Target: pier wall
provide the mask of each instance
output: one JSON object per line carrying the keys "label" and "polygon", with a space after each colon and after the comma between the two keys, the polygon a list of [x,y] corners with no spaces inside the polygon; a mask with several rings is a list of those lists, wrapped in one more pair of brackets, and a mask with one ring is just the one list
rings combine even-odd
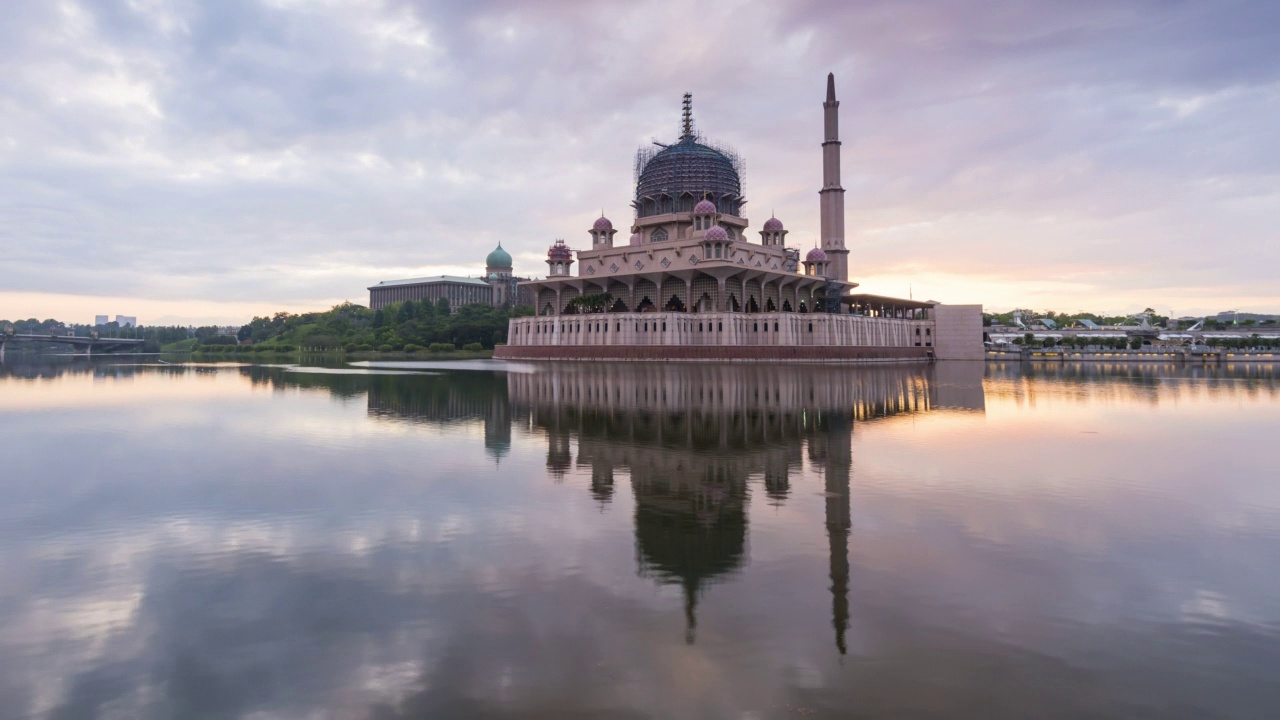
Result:
{"label": "pier wall", "polygon": [[928,362],[931,358],[931,348],[903,347],[765,346],[743,345],[734,346],[584,345],[542,346],[520,346],[506,345],[495,348],[494,359],[547,360],[593,360],[649,362],[783,362],[852,363]]}

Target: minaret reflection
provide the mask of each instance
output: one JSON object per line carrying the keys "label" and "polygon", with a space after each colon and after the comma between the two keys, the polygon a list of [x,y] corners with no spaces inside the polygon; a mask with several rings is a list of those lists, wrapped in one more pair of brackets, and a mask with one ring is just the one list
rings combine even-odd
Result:
{"label": "minaret reflection", "polygon": [[[848,541],[852,524],[851,517],[850,480],[852,460],[852,448],[853,416],[859,414],[856,410],[852,414],[841,411],[828,411],[817,416],[809,444],[809,458],[813,465],[822,468],[824,484],[825,524],[829,548],[829,577],[831,581],[832,611],[836,647],[842,656],[847,652],[845,637],[848,626],[848,596],[849,576]],[[894,401],[895,412],[911,412],[911,403],[900,404]]]}
{"label": "minaret reflection", "polygon": [[[928,411],[938,404],[939,391],[933,366],[881,367],[561,364],[542,368],[539,372],[507,376],[513,406],[548,437],[548,470],[562,478],[569,468],[573,436],[578,438],[576,467],[590,469],[592,495],[603,504],[613,497],[615,472],[629,473],[635,504],[635,548],[639,573],[660,583],[681,586],[684,597],[687,643],[696,640],[698,601],[710,588],[747,564],[748,503],[752,476],[760,480],[769,504],[785,504],[808,447],[808,461],[823,474],[835,645],[841,654],[847,651],[849,573],[851,446],[855,421]],[[981,402],[981,365],[962,380],[969,402]]]}

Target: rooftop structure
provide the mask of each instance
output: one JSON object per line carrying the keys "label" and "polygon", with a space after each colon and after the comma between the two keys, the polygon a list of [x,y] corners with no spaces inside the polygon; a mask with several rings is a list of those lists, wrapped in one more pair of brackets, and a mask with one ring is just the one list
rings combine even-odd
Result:
{"label": "rooftop structure", "polygon": [[383,281],[369,287],[371,309],[380,309],[390,304],[409,300],[437,302],[442,298],[449,303],[451,312],[464,305],[481,304],[496,306],[507,306],[515,304],[531,304],[528,295],[520,291],[518,283],[526,278],[516,277],[513,271],[513,258],[500,244],[486,256],[485,272],[479,277],[444,275]]}

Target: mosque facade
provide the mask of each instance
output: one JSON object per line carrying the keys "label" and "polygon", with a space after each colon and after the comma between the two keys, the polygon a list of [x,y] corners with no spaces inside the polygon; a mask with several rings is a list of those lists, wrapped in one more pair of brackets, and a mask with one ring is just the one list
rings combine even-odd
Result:
{"label": "mosque facade", "polygon": [[734,151],[706,140],[693,129],[690,95],[685,96],[681,135],[676,142],[643,149],[637,154],[633,222],[626,243],[618,242],[612,221],[602,216],[589,228],[590,246],[576,251],[559,239],[547,251],[548,276],[517,283],[535,309],[535,316],[510,320],[507,346],[498,346],[494,357],[522,359],[705,360],[709,359],[847,362],[982,358],[981,305],[950,305],[855,293],[858,284],[850,280],[850,252],[846,246],[838,112],[834,76],[829,74],[823,107],[822,182],[819,192],[820,238],[803,256],[787,242],[788,230],[776,216],[765,221],[752,242],[742,183],[742,162]]}

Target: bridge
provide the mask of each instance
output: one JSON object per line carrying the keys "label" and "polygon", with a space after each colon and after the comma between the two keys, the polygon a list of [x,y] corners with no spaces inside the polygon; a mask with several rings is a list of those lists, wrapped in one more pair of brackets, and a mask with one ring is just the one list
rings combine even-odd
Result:
{"label": "bridge", "polygon": [[107,338],[93,337],[81,337],[70,335],[1,333],[0,338],[0,361],[4,360],[4,352],[6,345],[10,342],[24,341],[28,342],[51,343],[69,345],[74,349],[83,348],[85,356],[91,356],[95,348],[105,351],[126,347],[142,345],[145,341],[140,339]]}

